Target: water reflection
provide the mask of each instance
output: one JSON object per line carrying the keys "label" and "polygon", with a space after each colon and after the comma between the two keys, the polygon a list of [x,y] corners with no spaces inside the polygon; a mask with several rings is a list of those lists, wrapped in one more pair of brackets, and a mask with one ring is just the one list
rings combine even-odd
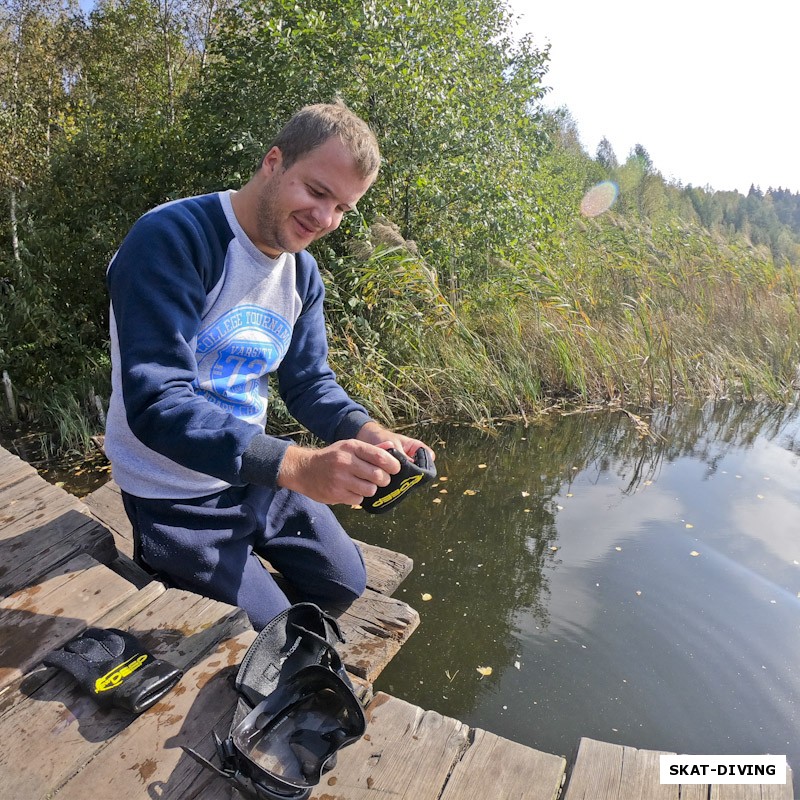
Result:
{"label": "water reflection", "polygon": [[[800,767],[800,739],[797,735],[800,682],[800,419],[799,410],[719,403],[699,408],[660,411],[648,419],[655,436],[642,439],[631,419],[620,413],[553,417],[534,427],[508,426],[494,437],[461,427],[437,431],[440,483],[383,519],[345,510],[339,515],[355,536],[412,555],[416,568],[398,593],[421,613],[422,626],[388,668],[378,686],[409,701],[550,752],[570,755],[583,735],[640,747],[703,753],[786,753],[796,772]],[[493,674],[482,679],[478,666],[492,666]]]}

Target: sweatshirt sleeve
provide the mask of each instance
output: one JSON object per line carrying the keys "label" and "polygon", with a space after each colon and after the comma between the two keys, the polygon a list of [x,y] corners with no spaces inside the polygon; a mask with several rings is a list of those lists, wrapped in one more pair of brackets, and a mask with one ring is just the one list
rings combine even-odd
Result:
{"label": "sweatshirt sleeve", "polygon": [[[197,370],[193,347],[208,293],[222,276],[226,247],[232,236],[217,198],[212,202],[201,204],[177,203],[142,217],[133,227],[109,266],[107,279],[118,346],[125,416],[132,434],[147,447],[187,468],[235,484],[241,483],[241,456],[253,438],[261,432],[259,427],[236,418],[195,393]],[[286,445],[273,438],[270,448],[272,461],[279,464]]]}

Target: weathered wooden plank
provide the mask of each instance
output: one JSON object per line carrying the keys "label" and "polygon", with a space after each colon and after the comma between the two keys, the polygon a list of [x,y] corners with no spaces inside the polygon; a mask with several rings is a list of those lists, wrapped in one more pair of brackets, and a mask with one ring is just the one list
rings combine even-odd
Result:
{"label": "weathered wooden plank", "polygon": [[339,622],[347,643],[338,648],[348,671],[372,683],[419,625],[419,614],[404,602],[378,593],[368,589],[363,596],[344,609],[327,609]]}
{"label": "weathered wooden plank", "polygon": [[659,761],[660,752],[643,750],[582,738],[580,744],[577,758],[569,780],[564,800],[679,800],[778,800],[792,800],[793,794],[791,775],[787,776],[787,784],[743,785],[660,784]]}
{"label": "weathered wooden plank", "polygon": [[413,560],[404,554],[357,540],[355,540],[361,550],[367,571],[367,586],[377,592],[387,595],[392,595],[413,569]]}
{"label": "weathered wooden plank", "polygon": [[76,510],[71,510],[43,524],[33,526],[15,536],[0,538],[0,597],[4,597],[34,583],[39,578],[71,558],[84,552],[100,563],[110,563],[117,555],[113,540],[106,528],[88,516]]}
{"label": "weathered wooden plank", "polygon": [[622,777],[623,747],[582,737],[580,743],[578,753],[569,781],[564,800],[617,800]]}
{"label": "weathered wooden plank", "polygon": [[425,711],[406,702],[379,692],[366,709],[368,724],[367,732],[361,740],[339,752],[336,767],[326,775],[311,797],[316,800],[372,800],[406,798],[417,800],[436,800],[441,794],[449,775],[469,744],[469,728],[460,722],[431,711]]}
{"label": "weathered wooden plank", "polygon": [[25,477],[34,474],[38,474],[32,466],[15,455],[0,447],[0,493],[6,485],[11,485]]}
{"label": "weathered wooden plank", "polygon": [[118,551],[131,559],[133,556],[133,546],[131,525],[125,513],[119,486],[112,480],[84,497],[83,501],[92,515],[105,525],[113,534]]}
{"label": "weathered wooden plank", "polygon": [[[183,715],[174,710],[172,703],[185,694],[189,703],[202,687],[202,682],[190,668],[188,673],[167,697],[139,718],[118,710],[101,710],[90,699],[79,692],[70,677],[55,670],[52,678],[0,719],[0,741],[5,742],[0,757],[0,774],[6,796],[24,798],[47,797],[91,762],[104,763],[98,754],[135,721],[150,719],[158,734],[153,734],[160,748],[164,747],[170,731],[182,724]],[[239,609],[173,589],[163,593],[130,620],[124,627],[134,633],[151,652],[182,668],[189,668],[209,652],[219,649],[231,663],[239,663],[247,646],[236,637],[244,631],[252,638],[255,633],[243,630],[250,625]],[[128,761],[139,777],[148,773],[150,765],[144,762]],[[205,659],[206,672],[217,673],[223,658]],[[108,763],[111,769],[120,770],[120,759],[114,756]],[[205,731],[214,723],[207,720]]]}
{"label": "weathered wooden plank", "polygon": [[556,800],[560,792],[566,768],[566,759],[533,749],[480,729],[474,729],[468,749],[457,763],[448,781],[440,800]]}
{"label": "weathered wooden plank", "polygon": [[85,629],[91,621],[106,613],[136,591],[134,586],[84,554],[65,563],[33,585],[11,595],[0,602],[0,689],[16,684],[24,674],[38,664],[46,653],[62,644]]}
{"label": "weathered wooden plank", "polygon": [[623,747],[622,772],[620,786],[620,797],[635,800],[679,800],[679,786],[672,784],[660,784],[660,752]]}
{"label": "weathered wooden plank", "polygon": [[706,784],[689,784],[680,786],[680,800],[709,800],[709,794],[711,787]]}
{"label": "weathered wooden plank", "polygon": [[4,539],[13,537],[35,525],[41,525],[71,510],[81,510],[83,507],[80,501],[58,488],[49,484],[37,475],[30,475],[17,484],[7,489],[0,498],[0,536]]}
{"label": "weathered wooden plank", "polygon": [[[133,555],[132,533],[129,521],[124,511],[119,486],[112,480],[82,499],[92,514],[113,533],[119,552],[129,557]],[[367,586],[377,592],[388,595],[392,594],[408,575],[413,567],[413,561],[408,556],[380,547],[357,541],[364,557],[367,573]]]}
{"label": "weathered wooden plank", "polygon": [[711,786],[710,800],[791,800],[795,797],[791,770],[787,768],[787,780],[786,784],[739,785],[735,784],[716,784]]}

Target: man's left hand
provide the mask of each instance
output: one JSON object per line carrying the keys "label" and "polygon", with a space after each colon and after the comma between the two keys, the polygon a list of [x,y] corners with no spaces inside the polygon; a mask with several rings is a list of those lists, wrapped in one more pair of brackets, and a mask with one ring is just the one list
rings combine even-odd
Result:
{"label": "man's left hand", "polygon": [[402,435],[385,428],[370,420],[361,428],[355,438],[361,441],[378,446],[389,445],[405,453],[412,461],[415,454],[420,447],[426,447],[435,461],[435,454],[432,449],[420,440]]}

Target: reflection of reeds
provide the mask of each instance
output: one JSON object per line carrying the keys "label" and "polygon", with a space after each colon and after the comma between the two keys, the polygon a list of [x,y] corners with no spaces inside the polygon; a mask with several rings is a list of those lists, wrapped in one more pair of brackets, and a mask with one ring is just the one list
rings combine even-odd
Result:
{"label": "reflection of reeds", "polygon": [[395,241],[373,244],[332,265],[327,275],[333,363],[347,387],[387,421],[453,417],[479,420],[540,409],[548,398],[565,398],[584,403],[616,403],[630,407],[710,397],[787,399],[794,392],[800,353],[800,320],[797,277],[789,266],[777,270],[768,254],[748,245],[727,243],[698,228],[635,226],[610,216],[578,225],[563,239],[557,251],[531,252],[527,265],[493,261],[481,281],[458,286],[458,306],[451,305],[452,292],[440,290],[435,270],[412,248]]}

